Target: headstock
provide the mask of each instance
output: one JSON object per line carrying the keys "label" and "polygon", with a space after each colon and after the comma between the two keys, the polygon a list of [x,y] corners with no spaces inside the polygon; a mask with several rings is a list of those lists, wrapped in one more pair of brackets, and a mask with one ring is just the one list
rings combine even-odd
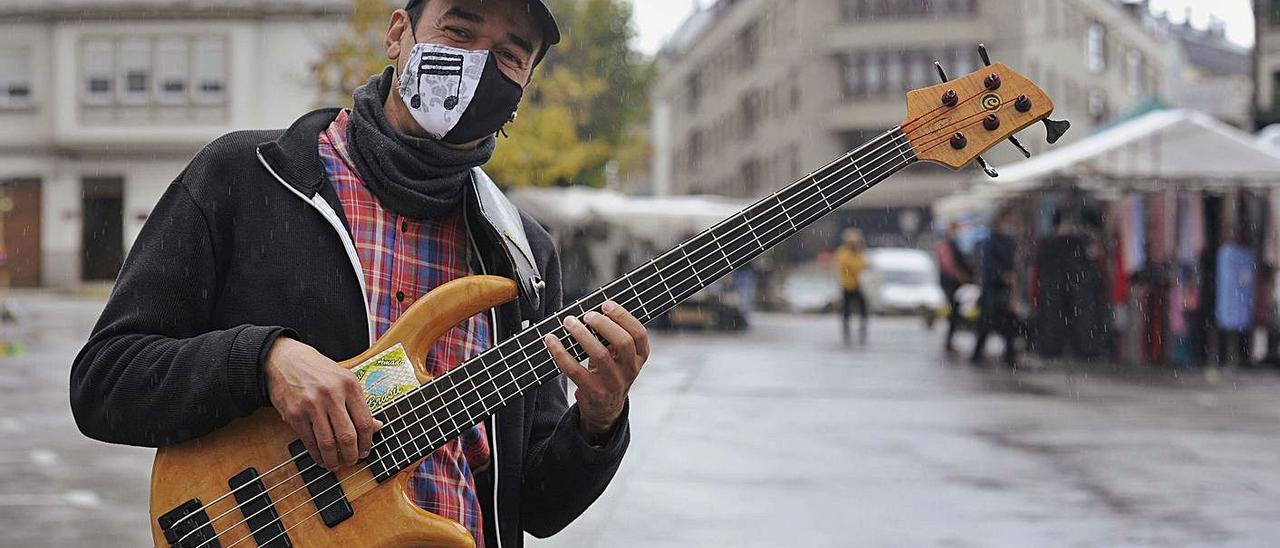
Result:
{"label": "headstock", "polygon": [[979,155],[1008,138],[1025,156],[1030,157],[1030,152],[1017,141],[1015,134],[1038,121],[1046,123],[1049,143],[1055,143],[1070,126],[1069,122],[1048,120],[1055,107],[1047,94],[1030,80],[1003,64],[991,64],[985,47],[980,45],[979,50],[987,66],[964,77],[949,81],[940,64],[936,66],[943,83],[909,92],[906,97],[908,116],[901,127],[919,159],[959,169],[976,160],[991,177],[998,175]]}

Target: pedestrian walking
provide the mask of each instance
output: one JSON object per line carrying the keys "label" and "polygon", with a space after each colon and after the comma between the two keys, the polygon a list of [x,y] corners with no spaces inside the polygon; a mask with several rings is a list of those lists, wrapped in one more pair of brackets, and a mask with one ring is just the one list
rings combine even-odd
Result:
{"label": "pedestrian walking", "polygon": [[985,361],[985,347],[987,339],[993,331],[1002,336],[1005,346],[1003,360],[1008,367],[1016,365],[1017,354],[1016,343],[1019,323],[1013,308],[1014,266],[1015,262],[1017,221],[1013,211],[1007,210],[998,214],[995,225],[989,237],[979,244],[978,253],[980,269],[981,294],[979,298],[980,313],[975,347],[971,359],[974,364],[979,365]]}
{"label": "pedestrian walking", "polygon": [[957,298],[957,291],[964,285],[973,283],[973,272],[962,252],[958,243],[959,223],[952,221],[948,225],[943,236],[936,242],[934,252],[939,265],[940,285],[945,294],[949,308],[948,326],[944,342],[944,349],[949,354],[954,353],[953,339],[956,331],[963,318],[960,304]]}
{"label": "pedestrian walking", "polygon": [[842,290],[842,331],[843,341],[848,346],[851,342],[850,321],[854,307],[857,307],[860,320],[859,331],[859,342],[864,345],[867,337],[868,321],[867,301],[862,290],[861,276],[867,265],[865,254],[865,242],[861,231],[855,228],[849,228],[844,231],[842,237],[843,241],[835,257],[837,274]]}

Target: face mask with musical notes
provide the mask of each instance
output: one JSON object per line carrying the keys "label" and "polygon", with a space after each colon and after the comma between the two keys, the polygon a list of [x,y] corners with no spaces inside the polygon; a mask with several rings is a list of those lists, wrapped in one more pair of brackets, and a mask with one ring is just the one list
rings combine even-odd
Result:
{"label": "face mask with musical notes", "polygon": [[427,43],[418,43],[414,47],[398,81],[398,91],[414,119],[431,137],[450,144],[464,144],[495,134],[511,119],[523,95],[523,88],[500,71],[495,57],[487,50],[474,51]]}

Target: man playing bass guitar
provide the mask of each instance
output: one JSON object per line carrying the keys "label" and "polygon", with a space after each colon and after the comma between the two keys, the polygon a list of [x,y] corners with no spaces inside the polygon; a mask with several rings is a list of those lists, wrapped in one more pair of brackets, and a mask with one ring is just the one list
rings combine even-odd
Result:
{"label": "man playing bass guitar", "polygon": [[[520,299],[456,326],[432,346],[425,367],[434,377],[561,308],[560,267],[549,234],[508,202],[480,168],[494,153],[497,133],[511,121],[533,71],[561,35],[545,0],[413,0],[391,15],[384,46],[392,65],[355,92],[352,109],[323,109],[306,114],[286,130],[234,132],[208,145],[169,186],[134,245],[103,314],[71,370],[71,403],[78,425],[87,436],[113,443],[162,447],[198,438],[262,407],[272,405],[293,428],[315,460],[333,471],[367,457],[378,423],[353,372],[335,364],[368,349],[420,295],[459,277],[484,273],[508,277],[519,283]],[[418,506],[466,526],[479,546],[521,546],[524,531],[539,537],[555,534],[578,516],[606,489],[629,443],[627,392],[649,355],[646,328],[622,306],[606,302],[602,312],[565,320],[565,327],[592,357],[585,368],[554,337],[546,343],[563,375],[475,425],[419,464],[408,483],[408,495]],[[577,384],[576,404],[568,406],[565,375]]]}

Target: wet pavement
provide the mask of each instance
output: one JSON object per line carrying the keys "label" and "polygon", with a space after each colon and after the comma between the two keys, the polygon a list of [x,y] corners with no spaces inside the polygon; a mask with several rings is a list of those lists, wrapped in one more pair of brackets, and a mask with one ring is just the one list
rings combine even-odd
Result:
{"label": "wet pavement", "polygon": [[[940,352],[938,337],[915,319],[875,319],[867,347],[844,348],[838,341],[833,318],[760,314],[750,334],[657,334],[655,354],[633,395],[633,445],[615,482],[595,506],[558,536],[532,546],[1273,546],[1280,537],[1280,374],[1248,371],[1206,376],[1203,372],[1127,367],[1070,368],[1059,365],[1019,372],[949,363]],[[22,326],[1,328],[0,337],[24,341],[27,355],[0,361],[0,546],[149,546],[145,511],[151,450],[110,446],[81,437],[71,419],[66,392],[68,366],[102,305],[95,299],[27,293],[18,298],[26,314]]]}

